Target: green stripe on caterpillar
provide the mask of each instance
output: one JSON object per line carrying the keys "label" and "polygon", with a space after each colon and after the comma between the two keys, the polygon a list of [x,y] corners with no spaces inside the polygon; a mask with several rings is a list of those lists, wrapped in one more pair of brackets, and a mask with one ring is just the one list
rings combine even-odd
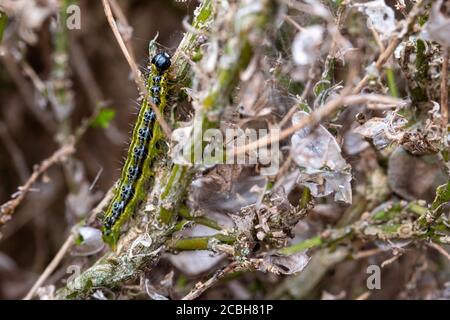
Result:
{"label": "green stripe on caterpillar", "polygon": [[[128,151],[127,158],[122,170],[120,179],[114,191],[115,193],[104,215],[102,231],[103,235],[103,240],[107,243],[114,249],[119,238],[122,225],[129,218],[145,197],[147,190],[146,185],[153,174],[150,171],[151,164],[156,155],[155,146],[157,142],[161,137],[160,127],[155,120],[156,118],[148,102],[144,100],[141,106],[136,123],[134,127],[131,142]],[[149,96],[152,101],[159,109],[162,113],[166,104],[167,88],[167,72],[171,64],[170,57],[165,51],[154,56],[151,61],[151,71],[148,78],[147,85],[149,92]]]}

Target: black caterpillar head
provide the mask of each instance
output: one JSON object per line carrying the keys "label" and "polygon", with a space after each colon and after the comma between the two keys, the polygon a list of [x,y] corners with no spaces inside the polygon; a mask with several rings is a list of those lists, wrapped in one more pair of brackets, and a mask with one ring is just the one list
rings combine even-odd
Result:
{"label": "black caterpillar head", "polygon": [[164,52],[158,54],[153,57],[151,62],[153,63],[158,70],[159,72],[163,72],[167,70],[171,65],[170,55],[168,53]]}

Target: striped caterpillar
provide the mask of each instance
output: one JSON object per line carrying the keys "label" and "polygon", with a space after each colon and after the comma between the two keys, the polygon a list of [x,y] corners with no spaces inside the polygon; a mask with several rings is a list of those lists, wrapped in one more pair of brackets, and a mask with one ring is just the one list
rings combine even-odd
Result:
{"label": "striped caterpillar", "polygon": [[[156,117],[148,102],[144,100],[140,109],[137,121],[134,127],[131,142],[128,151],[127,158],[122,170],[120,179],[114,191],[114,195],[104,215],[102,231],[104,241],[114,248],[120,236],[121,227],[139,204],[145,197],[147,183],[152,174],[149,169],[156,154],[153,147],[160,138],[160,128],[155,122]],[[167,84],[167,72],[171,64],[170,57],[165,51],[154,56],[151,61],[151,72],[148,79],[148,87],[150,99],[162,112],[166,104]]]}

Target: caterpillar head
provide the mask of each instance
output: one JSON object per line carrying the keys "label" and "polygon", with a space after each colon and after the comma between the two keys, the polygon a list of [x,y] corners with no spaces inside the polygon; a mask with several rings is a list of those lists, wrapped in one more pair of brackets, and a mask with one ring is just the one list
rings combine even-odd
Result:
{"label": "caterpillar head", "polygon": [[171,65],[170,55],[166,52],[162,52],[158,54],[157,54],[153,57],[151,62],[153,63],[158,70],[159,72],[163,72],[167,70]]}

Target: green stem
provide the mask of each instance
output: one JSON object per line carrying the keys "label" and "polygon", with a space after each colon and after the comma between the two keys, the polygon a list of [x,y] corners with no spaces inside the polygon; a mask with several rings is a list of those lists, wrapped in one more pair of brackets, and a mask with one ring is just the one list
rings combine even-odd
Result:
{"label": "green stem", "polygon": [[211,246],[214,241],[215,240],[225,244],[232,244],[236,241],[235,237],[227,235],[219,234],[214,235],[202,237],[194,237],[175,240],[169,240],[168,247],[175,251],[198,250],[207,250],[211,249]]}
{"label": "green stem", "polygon": [[306,187],[304,187],[302,193],[302,194],[299,205],[300,209],[304,209],[307,208],[308,205],[312,198],[311,195],[310,189]]}
{"label": "green stem", "polygon": [[197,217],[191,215],[187,207],[181,207],[178,212],[181,217],[187,220],[195,222],[195,223],[203,225],[211,228],[217,230],[222,230],[222,227],[215,221],[206,217],[201,216]]}
{"label": "green stem", "polygon": [[387,81],[390,92],[393,97],[398,98],[399,96],[397,85],[395,79],[394,71],[393,71],[392,67],[388,67],[385,69]]}
{"label": "green stem", "polygon": [[308,249],[318,246],[323,244],[323,238],[319,236],[315,236],[317,237],[310,238],[301,242],[298,243],[284,248],[280,250],[280,253],[287,255],[289,255]]}

